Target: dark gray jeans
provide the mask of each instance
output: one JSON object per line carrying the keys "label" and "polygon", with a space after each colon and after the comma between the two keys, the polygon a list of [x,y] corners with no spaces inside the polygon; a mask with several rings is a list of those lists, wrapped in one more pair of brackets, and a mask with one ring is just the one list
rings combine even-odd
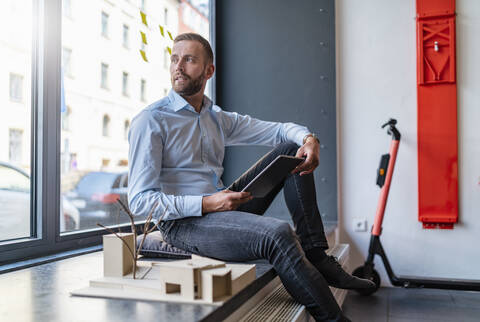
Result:
{"label": "dark gray jeans", "polygon": [[[341,312],[324,278],[305,256],[305,252],[313,248],[328,248],[320,215],[317,207],[313,174],[301,176],[291,174],[269,194],[264,198],[254,199],[242,205],[235,211],[208,213],[201,217],[190,217],[161,223],[160,228],[167,242],[175,246],[200,255],[227,261],[247,261],[257,259],[266,259],[273,265],[288,292],[299,302],[304,305],[317,321],[336,321],[341,319]],[[277,156],[282,154],[295,155],[298,147],[295,143],[284,143],[279,145],[257,162],[247,174],[232,184],[232,190],[239,191],[268,164]],[[288,208],[295,226],[295,232],[288,223],[274,218],[262,216],[282,187]]]}

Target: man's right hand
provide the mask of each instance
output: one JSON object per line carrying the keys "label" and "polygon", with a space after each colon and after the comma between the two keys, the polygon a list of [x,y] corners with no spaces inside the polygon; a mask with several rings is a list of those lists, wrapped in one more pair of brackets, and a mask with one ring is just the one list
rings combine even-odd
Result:
{"label": "man's right hand", "polygon": [[240,205],[253,199],[253,198],[249,192],[234,192],[227,189],[208,196],[204,196],[202,200],[202,214],[213,212],[228,211],[234,210]]}

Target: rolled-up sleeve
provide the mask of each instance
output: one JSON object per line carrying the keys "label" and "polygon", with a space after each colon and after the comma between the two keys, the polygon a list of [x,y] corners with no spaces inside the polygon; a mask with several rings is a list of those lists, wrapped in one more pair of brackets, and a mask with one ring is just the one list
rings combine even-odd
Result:
{"label": "rolled-up sleeve", "polygon": [[241,115],[235,112],[228,112],[221,110],[221,117],[225,139],[226,146],[241,145],[259,145],[274,146],[280,143],[288,141],[294,142],[300,146],[303,144],[303,138],[310,133],[308,128],[291,122],[285,123],[264,121],[245,115]]}
{"label": "rolled-up sleeve", "polygon": [[148,110],[144,110],[136,117],[132,121],[128,136],[129,144],[129,173],[128,196],[129,207],[133,214],[146,217],[157,203],[152,218],[157,219],[165,213],[163,220],[169,220],[202,215],[202,196],[186,195],[182,196],[170,195],[163,193],[161,189],[160,175],[162,167],[163,147],[163,140],[160,120],[154,118],[153,112]]}

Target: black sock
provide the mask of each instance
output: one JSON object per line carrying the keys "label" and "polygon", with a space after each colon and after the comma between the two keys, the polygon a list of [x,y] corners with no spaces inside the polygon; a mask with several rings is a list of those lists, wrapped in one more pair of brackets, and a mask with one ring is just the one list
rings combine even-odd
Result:
{"label": "black sock", "polygon": [[305,252],[306,256],[309,261],[313,263],[322,261],[327,256],[325,252],[322,248],[315,247]]}

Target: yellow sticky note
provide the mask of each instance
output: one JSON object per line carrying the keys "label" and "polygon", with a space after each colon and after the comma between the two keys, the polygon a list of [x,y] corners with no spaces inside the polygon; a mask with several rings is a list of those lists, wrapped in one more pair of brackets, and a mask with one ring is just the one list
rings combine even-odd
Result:
{"label": "yellow sticky note", "polygon": [[141,19],[142,19],[142,23],[148,27],[147,21],[146,18],[146,14],[144,12],[140,11]]}
{"label": "yellow sticky note", "polygon": [[164,28],[161,26],[159,26],[161,35],[164,37]]}
{"label": "yellow sticky note", "polygon": [[147,62],[148,62],[145,51],[141,50],[140,51],[141,55],[144,61]]}
{"label": "yellow sticky note", "polygon": [[167,31],[168,34],[171,40],[173,40],[172,33],[171,35],[170,31]]}
{"label": "yellow sticky note", "polygon": [[166,48],[170,55],[172,54],[172,51],[170,47],[168,47]]}
{"label": "yellow sticky note", "polygon": [[140,31],[141,36],[142,40],[143,43],[146,44],[147,44],[146,34],[144,32]]}

